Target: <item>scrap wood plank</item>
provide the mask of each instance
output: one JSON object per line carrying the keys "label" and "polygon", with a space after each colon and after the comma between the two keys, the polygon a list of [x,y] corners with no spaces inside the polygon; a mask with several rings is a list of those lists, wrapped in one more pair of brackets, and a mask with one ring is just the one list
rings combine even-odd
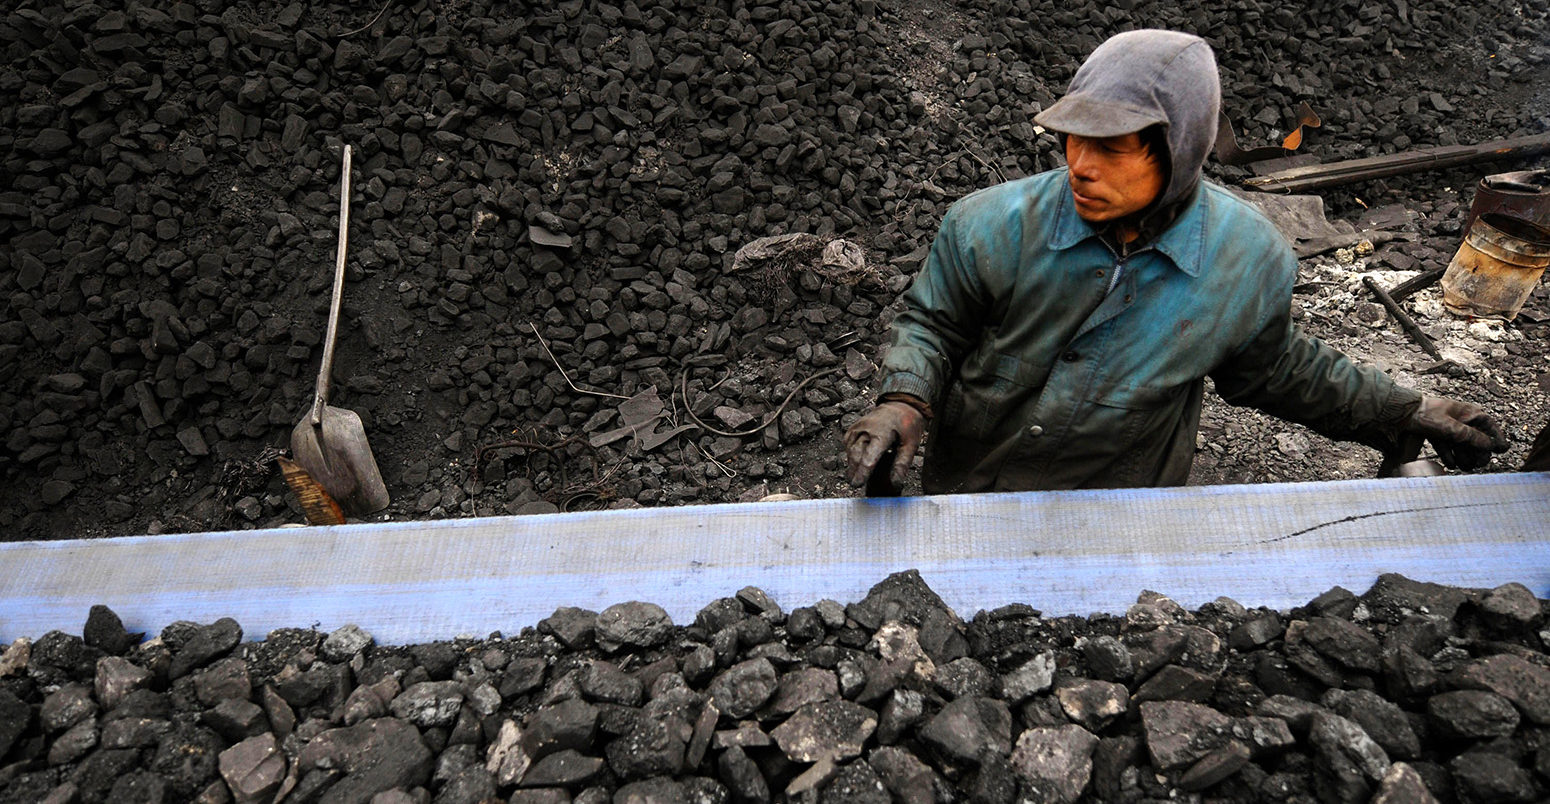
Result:
{"label": "scrap wood plank", "polygon": [[1393,154],[1297,167],[1258,176],[1243,181],[1244,186],[1271,191],[1296,193],[1392,176],[1488,161],[1535,156],[1550,150],[1550,132],[1468,145],[1443,146],[1419,149]]}

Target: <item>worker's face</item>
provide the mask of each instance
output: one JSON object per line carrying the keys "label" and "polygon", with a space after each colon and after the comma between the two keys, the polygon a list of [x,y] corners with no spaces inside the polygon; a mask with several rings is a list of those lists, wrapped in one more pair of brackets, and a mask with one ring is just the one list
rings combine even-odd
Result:
{"label": "worker's face", "polygon": [[1164,176],[1160,161],[1145,144],[1139,132],[1114,137],[1088,138],[1073,134],[1066,136],[1065,153],[1069,168],[1070,184],[1078,215],[1089,223],[1109,222],[1138,212],[1152,203],[1163,189]]}

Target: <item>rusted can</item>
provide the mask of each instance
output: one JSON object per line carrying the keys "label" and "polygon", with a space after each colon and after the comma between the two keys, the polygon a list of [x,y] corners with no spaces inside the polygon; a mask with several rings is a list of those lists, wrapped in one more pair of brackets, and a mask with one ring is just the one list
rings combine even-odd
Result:
{"label": "rusted can", "polygon": [[1550,228],[1550,169],[1510,172],[1485,176],[1478,184],[1463,230],[1468,232],[1474,221],[1482,215],[1496,213]]}
{"label": "rusted can", "polygon": [[1488,213],[1475,220],[1441,279],[1444,305],[1454,314],[1484,318],[1511,320],[1516,316],[1550,263],[1550,228],[1498,213]]}

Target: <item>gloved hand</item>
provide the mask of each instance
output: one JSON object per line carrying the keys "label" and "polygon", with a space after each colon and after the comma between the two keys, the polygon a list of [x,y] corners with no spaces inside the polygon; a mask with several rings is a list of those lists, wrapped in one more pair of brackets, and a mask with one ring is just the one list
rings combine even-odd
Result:
{"label": "gloved hand", "polygon": [[1471,403],[1427,395],[1410,419],[1400,428],[1405,432],[1422,435],[1430,442],[1444,464],[1452,468],[1470,470],[1482,467],[1489,463],[1492,453],[1501,453],[1507,450],[1508,444],[1491,418],[1482,408]]}
{"label": "gloved hand", "polygon": [[896,489],[903,486],[909,469],[923,437],[925,417],[921,411],[906,402],[886,401],[879,404],[855,422],[846,432],[844,438],[847,462],[847,478],[852,487],[863,487],[885,452],[892,446],[897,448],[889,478]]}

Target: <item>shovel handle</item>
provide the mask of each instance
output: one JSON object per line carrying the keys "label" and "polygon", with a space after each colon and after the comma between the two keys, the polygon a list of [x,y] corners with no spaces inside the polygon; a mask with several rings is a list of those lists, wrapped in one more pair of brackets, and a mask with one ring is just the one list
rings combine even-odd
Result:
{"label": "shovel handle", "polygon": [[1406,433],[1401,435],[1393,451],[1384,453],[1377,475],[1380,479],[1398,476],[1401,467],[1418,459],[1420,451],[1424,443],[1424,437],[1413,433]]}
{"label": "shovel handle", "polygon": [[902,488],[894,485],[891,478],[892,469],[897,456],[898,448],[898,439],[888,448],[879,459],[867,479],[865,486],[865,496],[870,498],[899,497],[902,493]]}
{"label": "shovel handle", "polygon": [[341,174],[339,227],[337,241],[335,273],[322,361],[317,381],[315,399],[309,418],[314,426],[319,426],[327,401],[344,284],[350,191],[351,163],[352,150],[348,143],[343,148],[343,161]]}

